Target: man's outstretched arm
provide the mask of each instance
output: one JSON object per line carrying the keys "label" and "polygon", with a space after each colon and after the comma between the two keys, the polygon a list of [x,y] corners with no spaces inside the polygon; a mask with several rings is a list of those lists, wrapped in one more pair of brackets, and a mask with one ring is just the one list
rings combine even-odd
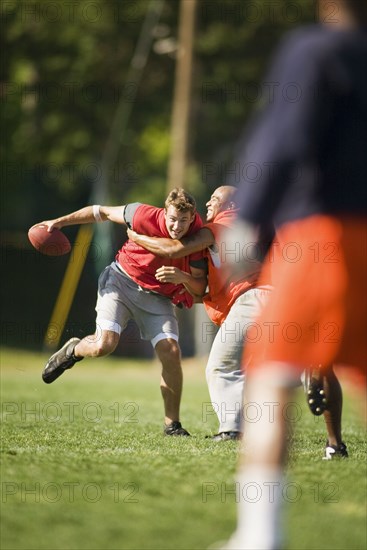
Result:
{"label": "man's outstretched arm", "polygon": [[162,257],[177,258],[181,258],[196,252],[204,250],[214,244],[215,240],[212,232],[208,228],[204,227],[192,236],[185,237],[181,240],[166,238],[150,237],[136,233],[136,232],[128,228],[128,237],[136,243],[156,255]]}
{"label": "man's outstretched arm", "polygon": [[110,221],[121,224],[126,225],[124,217],[124,206],[87,206],[79,210],[58,218],[41,222],[36,225],[46,225],[50,233],[54,229],[60,229],[66,226],[83,224]]}

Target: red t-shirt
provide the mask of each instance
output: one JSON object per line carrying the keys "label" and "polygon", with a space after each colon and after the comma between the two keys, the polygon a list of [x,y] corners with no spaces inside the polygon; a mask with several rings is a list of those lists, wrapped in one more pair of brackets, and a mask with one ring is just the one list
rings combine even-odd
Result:
{"label": "red t-shirt", "polygon": [[236,243],[233,243],[233,247],[229,250],[228,245],[223,238],[223,229],[231,227],[236,218],[236,212],[232,210],[227,210],[219,213],[211,223],[204,225],[213,233],[215,240],[215,244],[209,249],[207,249],[208,265],[208,275],[209,293],[203,297],[203,302],[209,317],[216,325],[221,325],[227,316],[233,304],[238,297],[245,292],[256,285],[259,275],[261,267],[260,262],[254,262],[253,271],[244,277],[234,280],[229,271],[226,273],[225,267],[226,255],[241,254],[241,251],[236,249]]}
{"label": "red t-shirt", "polygon": [[[186,272],[190,273],[190,263],[202,259],[206,253],[200,252],[183,258],[177,259],[163,258],[155,255],[128,239],[116,255],[116,260],[121,266],[124,271],[139,285],[144,289],[156,292],[170,298],[175,305],[181,304],[186,307],[191,307],[193,304],[193,297],[185,288],[182,284],[164,283],[159,282],[155,277],[155,273],[157,269],[163,266],[174,266]],[[153,237],[161,237],[170,238],[165,224],[164,209],[142,204],[137,207],[133,216],[132,225],[133,230],[138,233]],[[202,220],[197,213],[194,219],[187,234],[190,235],[198,231],[202,226]]]}

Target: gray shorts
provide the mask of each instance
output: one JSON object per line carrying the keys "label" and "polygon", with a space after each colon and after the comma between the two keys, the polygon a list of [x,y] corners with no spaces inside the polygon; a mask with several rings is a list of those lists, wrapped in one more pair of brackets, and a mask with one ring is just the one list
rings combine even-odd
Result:
{"label": "gray shorts", "polygon": [[98,285],[98,297],[96,306],[97,316],[96,322],[97,330],[108,330],[121,334],[130,319],[134,319],[139,328],[142,339],[151,341],[154,348],[160,340],[171,338],[178,341],[178,322],[170,299],[158,294],[147,291],[142,288],[120,270],[114,263],[104,269],[99,278]]}

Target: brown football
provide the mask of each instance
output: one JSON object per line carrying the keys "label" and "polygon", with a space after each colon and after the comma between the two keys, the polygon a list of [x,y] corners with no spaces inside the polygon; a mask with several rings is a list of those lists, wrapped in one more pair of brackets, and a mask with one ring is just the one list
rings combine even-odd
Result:
{"label": "brown football", "polygon": [[30,228],[28,232],[28,237],[33,247],[43,254],[50,256],[58,256],[66,254],[71,251],[71,245],[68,239],[62,231],[54,228],[52,232],[47,232],[47,226],[43,225],[35,225]]}

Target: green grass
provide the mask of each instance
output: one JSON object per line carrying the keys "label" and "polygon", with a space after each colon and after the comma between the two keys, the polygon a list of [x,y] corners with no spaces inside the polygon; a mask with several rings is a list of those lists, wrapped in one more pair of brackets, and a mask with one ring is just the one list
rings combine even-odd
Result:
{"label": "green grass", "polygon": [[[51,386],[44,385],[39,375],[47,356],[3,349],[1,364],[2,429],[1,504],[2,515],[1,550],[63,549],[204,549],[217,540],[226,539],[235,527],[236,507],[234,485],[238,448],[235,442],[217,444],[203,437],[216,429],[215,417],[207,412],[208,395],[204,374],[205,359],[184,361],[185,380],[182,410],[183,425],[194,435],[190,438],[162,438],[163,409],[159,389],[159,365],[155,362],[124,360],[113,358],[85,361]],[[331,462],[321,460],[325,439],[323,421],[308,414],[301,390],[298,394],[302,418],[296,423],[288,474],[286,500],[290,501],[287,508],[288,549],[361,549],[366,547],[366,474],[364,430],[353,395],[345,393],[344,436],[350,452],[349,460]]]}

